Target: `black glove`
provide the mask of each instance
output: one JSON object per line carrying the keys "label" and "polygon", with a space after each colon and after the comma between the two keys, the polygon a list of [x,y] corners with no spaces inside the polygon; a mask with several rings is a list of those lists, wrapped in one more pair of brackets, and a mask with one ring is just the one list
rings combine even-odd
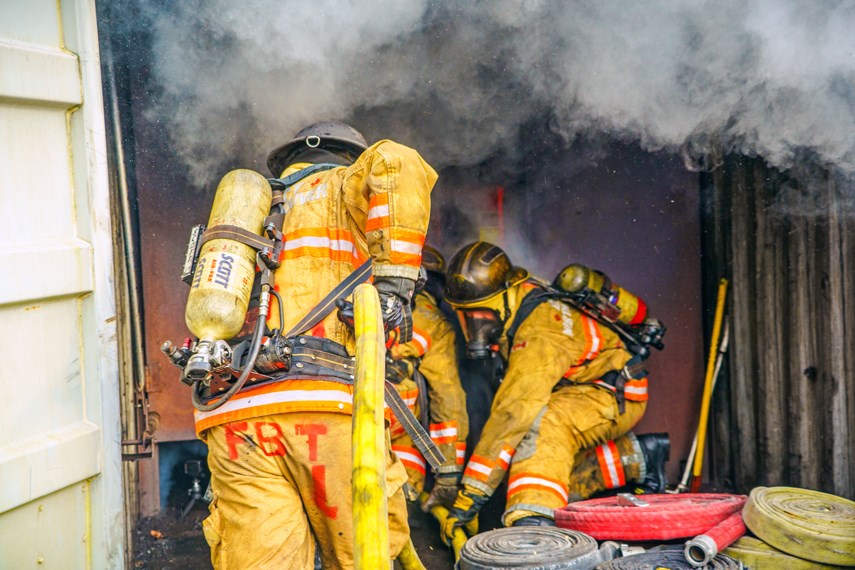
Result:
{"label": "black glove", "polygon": [[379,277],[374,279],[374,285],[379,295],[383,322],[387,333],[394,329],[398,328],[398,343],[405,343],[412,340],[412,311],[411,302],[415,288],[415,284],[413,280],[401,277]]}

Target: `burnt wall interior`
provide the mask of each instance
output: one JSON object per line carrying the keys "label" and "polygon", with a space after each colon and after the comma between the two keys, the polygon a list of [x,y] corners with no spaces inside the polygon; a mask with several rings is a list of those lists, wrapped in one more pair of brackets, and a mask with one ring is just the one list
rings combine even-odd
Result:
{"label": "burnt wall interior", "polygon": [[[650,153],[635,145],[602,138],[581,138],[569,145],[551,131],[547,115],[519,130],[515,156],[495,155],[473,168],[443,167],[434,193],[428,241],[450,258],[461,245],[479,238],[495,240],[507,250],[513,262],[550,279],[565,265],[579,261],[608,273],[614,281],[646,299],[652,313],[668,325],[664,352],[654,352],[649,362],[651,404],[636,432],[668,431],[672,438],[671,481],[677,479],[691,443],[703,377],[701,246],[698,174],[687,171],[680,158],[667,152]],[[203,184],[189,177],[169,138],[170,116],[151,103],[157,87],[151,80],[146,31],[140,30],[113,40],[114,71],[119,77],[119,100],[126,107],[125,158],[133,163],[130,183],[137,224],[144,325],[145,379],[152,411],[158,415],[157,443],[195,440],[188,389],[178,381],[178,372],[158,349],[164,340],[181,341],[187,334],[183,316],[188,287],[178,279],[191,226],[206,222],[216,182]],[[145,514],[160,507],[160,495],[169,494],[168,482],[160,481],[156,455],[140,464],[141,508]],[[373,138],[390,137],[407,144],[404,134],[373,132],[371,109],[361,109],[354,117],[345,117]],[[486,417],[489,389],[472,399],[485,402],[472,411]],[[251,167],[255,164],[222,163],[214,179],[235,167]]]}
{"label": "burnt wall interior", "polygon": [[[731,326],[730,346],[713,407],[713,462],[716,478],[744,492],[755,486],[791,485],[828,492],[850,498],[855,497],[855,322],[855,188],[852,179],[821,167],[808,156],[797,167],[785,172],[770,168],[761,160],[730,156],[703,178],[704,240],[706,282],[711,288],[722,275],[731,278],[728,311]],[[709,290],[706,298],[714,298],[716,292]]]}

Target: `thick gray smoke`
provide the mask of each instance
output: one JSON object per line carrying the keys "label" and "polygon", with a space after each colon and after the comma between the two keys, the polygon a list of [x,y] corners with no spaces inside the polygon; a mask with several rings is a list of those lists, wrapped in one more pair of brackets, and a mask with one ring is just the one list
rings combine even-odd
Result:
{"label": "thick gray smoke", "polygon": [[261,169],[268,152],[310,121],[332,118],[355,120],[371,139],[394,138],[419,149],[437,167],[475,164],[500,151],[512,149],[533,118],[550,117],[550,127],[569,141],[581,133],[603,134],[622,141],[639,141],[645,149],[688,149],[688,155],[704,152],[712,143],[750,155],[760,155],[775,166],[787,168],[799,152],[808,151],[824,163],[855,172],[855,4],[846,0],[665,0],[642,2],[598,0],[446,0],[350,0],[281,1],[186,0],[146,10],[142,16],[153,32],[155,67],[151,70],[160,90],[160,103],[176,146],[195,176],[204,178],[225,159]]}

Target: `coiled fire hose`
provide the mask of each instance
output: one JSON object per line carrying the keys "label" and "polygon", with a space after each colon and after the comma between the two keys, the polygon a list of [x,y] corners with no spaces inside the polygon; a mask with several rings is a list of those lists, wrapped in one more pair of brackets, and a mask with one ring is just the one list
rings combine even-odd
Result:
{"label": "coiled fire hose", "polygon": [[705,533],[731,515],[741,510],[746,500],[745,495],[703,493],[689,494],[678,495],[643,495],[642,500],[647,506],[627,506],[620,496],[594,499],[574,503],[555,511],[556,524],[560,527],[581,531],[599,540],[643,541],[664,540],[693,537]]}
{"label": "coiled fire hose", "polygon": [[591,570],[600,562],[611,559],[619,547],[614,543],[605,543],[602,548],[598,548],[597,542],[591,537],[580,532],[552,527],[512,527],[494,530],[473,536],[466,542],[461,551],[457,567],[461,570],[483,570],[507,568],[533,570]]}
{"label": "coiled fire hose", "polygon": [[855,566],[855,502],[830,494],[803,489],[784,487],[757,487],[751,492],[743,513],[745,524],[752,533],[773,547],[793,556],[820,563],[845,566]]}
{"label": "coiled fire hose", "polygon": [[[695,570],[695,567],[687,562],[681,550],[651,550],[644,553],[607,561],[596,566],[596,570]],[[702,568],[710,570],[740,570],[744,568],[742,563],[724,554],[719,554]]]}
{"label": "coiled fire hose", "polygon": [[724,553],[739,561],[752,570],[834,570],[842,567],[823,564],[798,558],[785,553],[770,546],[764,542],[754,537],[744,536],[726,549]]}

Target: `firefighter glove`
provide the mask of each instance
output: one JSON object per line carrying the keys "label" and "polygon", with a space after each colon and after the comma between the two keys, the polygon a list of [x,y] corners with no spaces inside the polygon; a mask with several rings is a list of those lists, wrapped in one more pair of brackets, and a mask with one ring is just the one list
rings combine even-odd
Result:
{"label": "firefighter glove", "polygon": [[453,505],[457,497],[458,491],[458,477],[443,477],[437,479],[429,496],[423,503],[422,508],[423,512],[429,512],[432,507],[438,505],[450,510]]}
{"label": "firefighter glove", "polygon": [[353,303],[344,299],[338,299],[335,304],[338,309],[337,315],[339,320],[352,330],[355,328],[355,320]]}
{"label": "firefighter glove", "polygon": [[478,529],[477,513],[484,504],[488,501],[489,497],[476,489],[465,486],[458,493],[455,501],[440,529],[442,539],[447,545],[451,544],[455,530],[459,527],[463,527],[469,536],[476,534]]}
{"label": "firefighter glove", "polygon": [[374,279],[374,285],[378,292],[380,301],[383,323],[387,333],[398,328],[398,342],[405,343],[412,340],[412,307],[411,303],[415,288],[415,284],[413,280],[401,277],[379,277]]}

